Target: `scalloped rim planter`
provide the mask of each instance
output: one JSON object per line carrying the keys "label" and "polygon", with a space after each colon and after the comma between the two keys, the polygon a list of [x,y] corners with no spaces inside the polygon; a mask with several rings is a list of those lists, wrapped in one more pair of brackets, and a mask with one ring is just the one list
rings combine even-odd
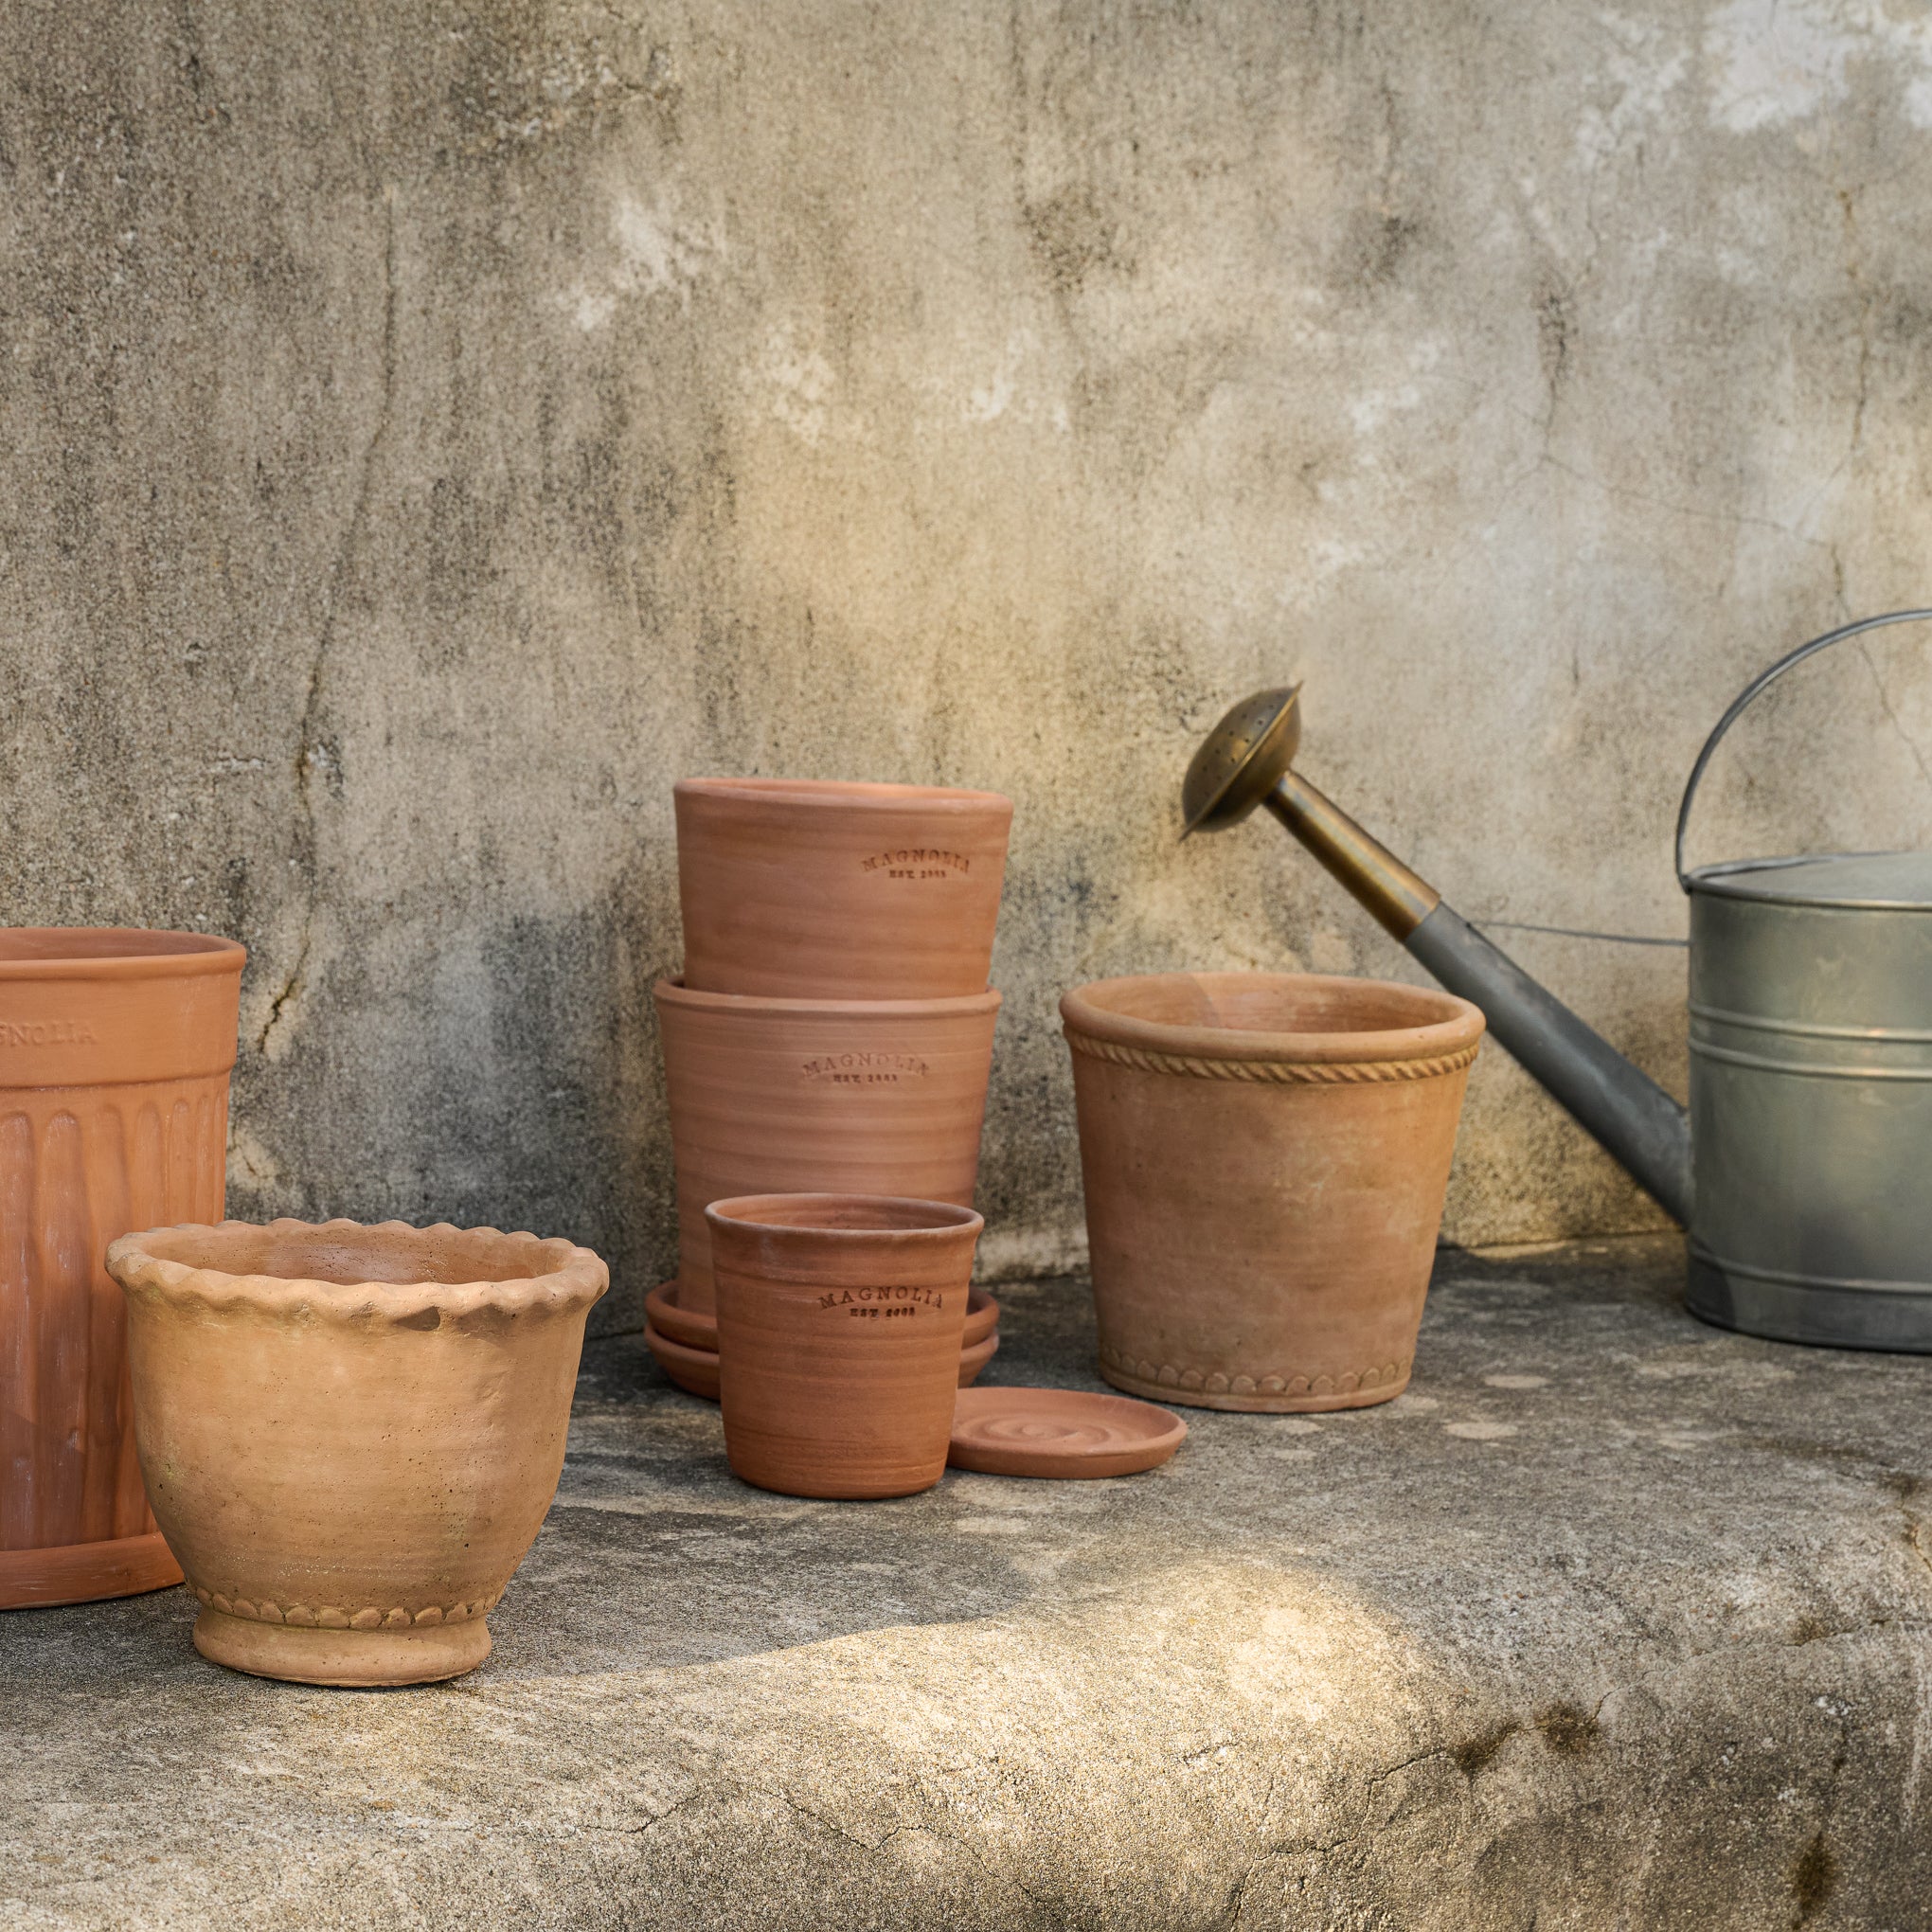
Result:
{"label": "scalloped rim planter", "polygon": [[673,788],[687,984],[696,990],[766,997],[894,1000],[969,996],[987,985],[1013,808],[1011,798],[993,792],[871,782],[748,778],[680,779]]}
{"label": "scalloped rim planter", "polygon": [[1208,1408],[1269,1412],[1326,1411],[1387,1402],[1408,1384],[1465,1086],[1485,1025],[1478,1008],[1436,989],[1321,975],[1208,972],[1113,979],[1075,989],[1060,1004],[1072,1060],[1102,1377],[1128,1393]]}
{"label": "scalloped rim planter", "polygon": [[475,1668],[492,1647],[486,1619],[540,1527],[558,1482],[585,1317],[609,1282],[602,1261],[571,1243],[486,1228],[284,1221],[175,1226],[121,1237],[108,1248],[107,1265],[128,1302],[136,1441],[155,1514],[202,1607],[193,1641],[209,1659],[255,1674],[319,1684],[367,1686],[441,1680]]}

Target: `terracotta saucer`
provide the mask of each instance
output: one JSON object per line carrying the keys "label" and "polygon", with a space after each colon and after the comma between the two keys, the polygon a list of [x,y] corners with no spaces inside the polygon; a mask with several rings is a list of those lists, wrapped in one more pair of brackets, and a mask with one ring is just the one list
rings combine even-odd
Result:
{"label": "terracotta saucer", "polygon": [[1172,1458],[1188,1433],[1187,1422],[1164,1408],[1118,1396],[1052,1388],[1001,1386],[961,1393],[957,1400],[949,1459],[952,1466],[980,1473],[1055,1478],[1116,1477],[1154,1468]]}
{"label": "terracotta saucer", "polygon": [[958,1386],[963,1390],[974,1382],[999,1348],[999,1339],[994,1332],[986,1335],[983,1340],[962,1349],[959,1365]]}
{"label": "terracotta saucer", "polygon": [[[675,1279],[661,1284],[647,1295],[645,1304],[648,1324],[668,1340],[714,1353],[717,1350],[717,1329],[715,1314],[683,1310],[678,1303],[678,1284]],[[970,1290],[961,1349],[971,1350],[994,1332],[1001,1315],[998,1301],[984,1290],[976,1287]]]}
{"label": "terracotta saucer", "polygon": [[[693,1349],[660,1333],[648,1319],[644,1337],[660,1368],[673,1384],[688,1392],[716,1402],[720,1393],[719,1357],[715,1350]],[[971,1385],[998,1350],[998,1336],[995,1333],[971,1348],[961,1351],[957,1386],[963,1390]]]}
{"label": "terracotta saucer", "polygon": [[671,1340],[647,1322],[644,1337],[661,1369],[673,1384],[689,1393],[714,1402],[719,1399],[720,1387],[719,1357],[715,1351],[699,1351]]}

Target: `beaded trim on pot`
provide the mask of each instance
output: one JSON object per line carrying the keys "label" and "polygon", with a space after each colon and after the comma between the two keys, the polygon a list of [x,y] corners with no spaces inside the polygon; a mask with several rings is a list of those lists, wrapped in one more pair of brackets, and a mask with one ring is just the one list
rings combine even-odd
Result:
{"label": "beaded trim on pot", "polygon": [[1339,1376],[1271,1373],[1263,1375],[1210,1373],[1135,1358],[1104,1342],[1099,1351],[1104,1365],[1144,1383],[1205,1393],[1242,1396],[1331,1396],[1351,1394],[1392,1385],[1407,1377],[1414,1358],[1374,1366]]}
{"label": "beaded trim on pot", "polygon": [[242,1619],[303,1628],[367,1631],[429,1627],[457,1623],[483,1617],[496,1606],[503,1593],[448,1606],[428,1606],[413,1612],[400,1606],[385,1611],[373,1605],[350,1613],[335,1606],[278,1605],[265,1600],[232,1598],[188,1582],[191,1589],[203,1605]]}
{"label": "beaded trim on pot", "polygon": [[1125,1046],[1068,1029],[1063,1030],[1072,1051],[1129,1068],[1214,1080],[1264,1083],[1328,1085],[1420,1080],[1457,1072],[1470,1066],[1476,1057],[1479,1040],[1446,1054],[1424,1058],[1368,1062],[1275,1062],[1217,1059],[1172,1054],[1154,1049]]}

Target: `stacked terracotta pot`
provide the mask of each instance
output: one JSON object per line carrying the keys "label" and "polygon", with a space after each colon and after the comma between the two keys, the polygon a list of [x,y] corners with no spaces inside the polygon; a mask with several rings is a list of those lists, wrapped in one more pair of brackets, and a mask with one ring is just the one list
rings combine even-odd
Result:
{"label": "stacked terracotta pot", "polygon": [[[899,785],[744,778],[683,780],[674,787],[686,972],[655,987],[676,1168],[680,1241],[679,1274],[647,1298],[647,1340],[669,1376],[694,1393],[717,1396],[717,1326],[707,1206],[727,1197],[781,1193],[881,1194],[972,1206],[999,994],[987,984],[1012,807],[1000,794]],[[959,1381],[969,1383],[997,1347],[997,1306],[976,1295],[966,1324]]]}

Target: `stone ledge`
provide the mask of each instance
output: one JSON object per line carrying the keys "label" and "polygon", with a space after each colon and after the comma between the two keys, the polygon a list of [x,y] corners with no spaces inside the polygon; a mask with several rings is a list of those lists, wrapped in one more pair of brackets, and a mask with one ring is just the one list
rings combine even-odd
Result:
{"label": "stone ledge", "polygon": [[[401,1692],[322,1692],[230,1676],[193,1655],[185,1593],[0,1618],[0,1922],[10,1927],[277,1926],[1305,1927],[1932,1925],[1932,1362],[1783,1349],[1699,1327],[1675,1306],[1679,1244],[1647,1239],[1508,1256],[1443,1255],[1411,1393],[1383,1408],[1308,1421],[1190,1412],[1191,1440],[1165,1471],[1111,1483],[1051,1486],[954,1474],[930,1496],[868,1506],[799,1503],[743,1489],[724,1472],[716,1409],[664,1387],[633,1337],[592,1345],[558,1506],[493,1619],[496,1655],[457,1685]],[[1004,1288],[1006,1342],[987,1379],[1088,1383],[1093,1332],[1078,1282]]]}

